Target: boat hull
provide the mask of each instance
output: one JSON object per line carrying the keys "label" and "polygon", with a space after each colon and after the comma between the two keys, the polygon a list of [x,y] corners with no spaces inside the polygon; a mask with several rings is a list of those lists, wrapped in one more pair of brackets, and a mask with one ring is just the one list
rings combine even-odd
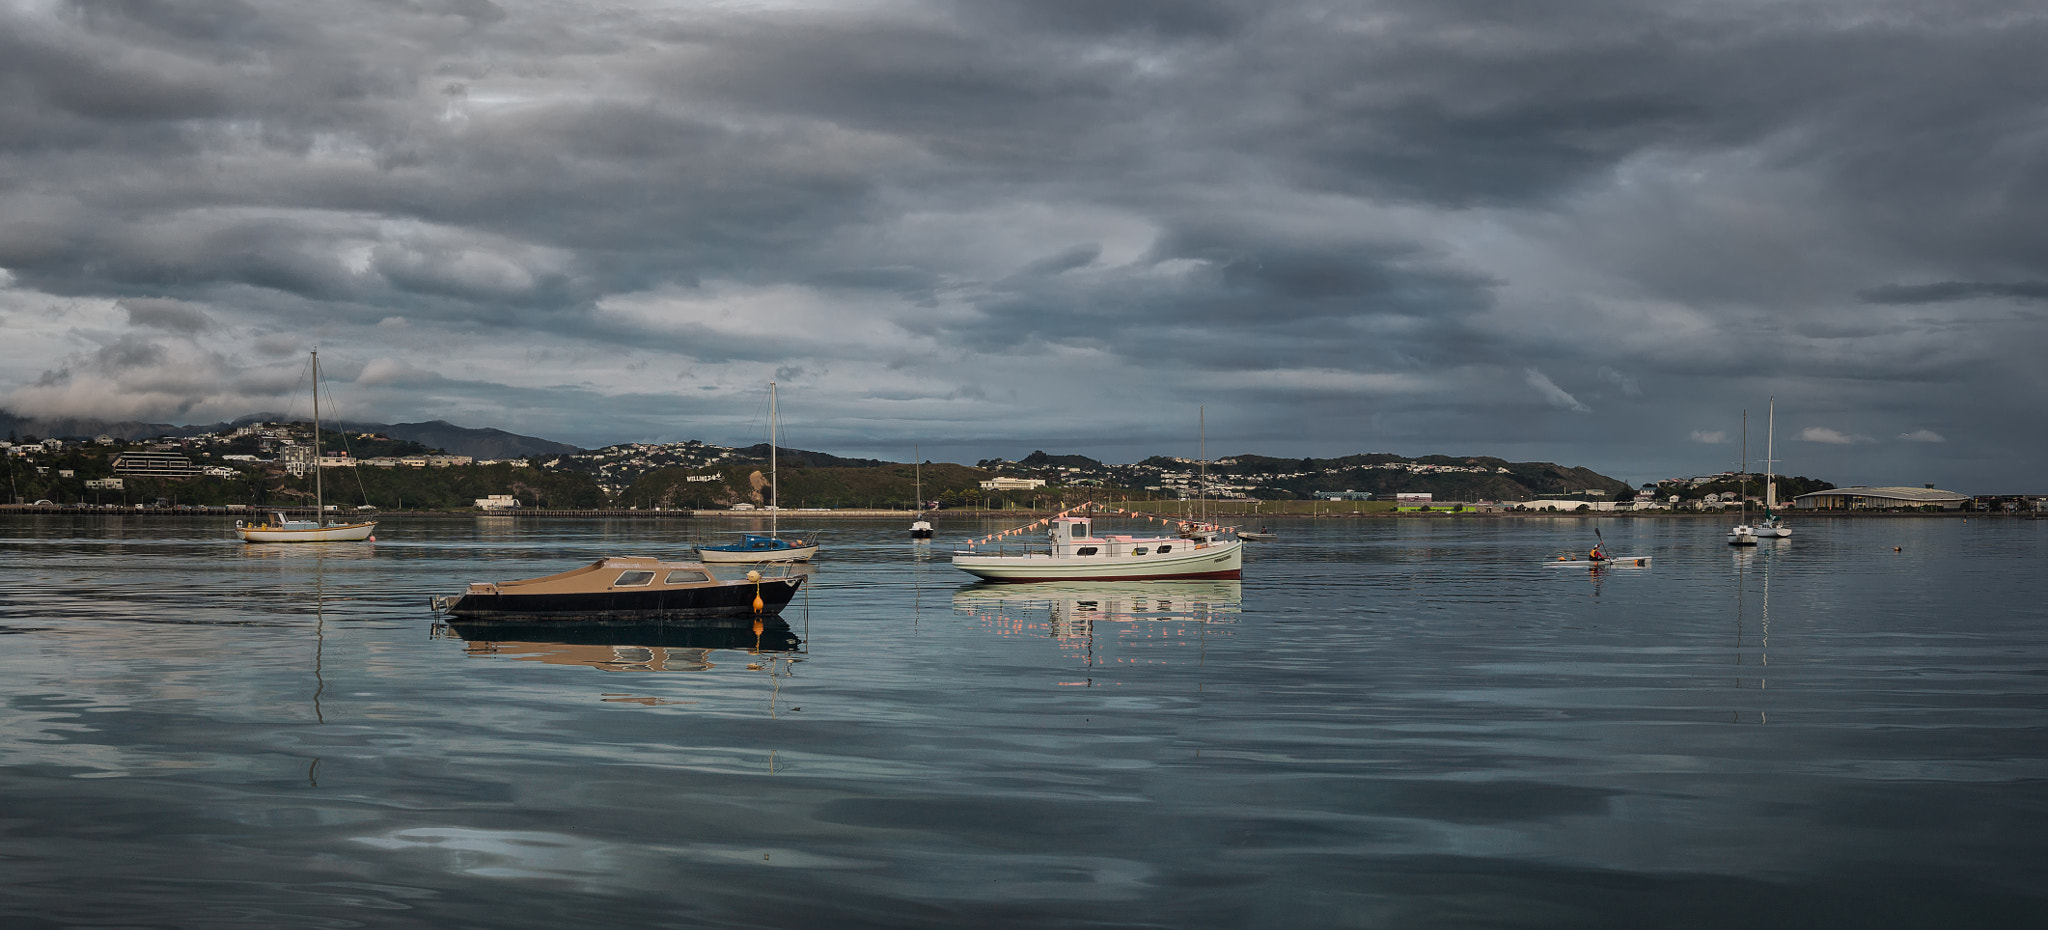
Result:
{"label": "boat hull", "polygon": [[696,552],[701,562],[716,564],[741,564],[775,562],[807,562],[818,552],[818,545],[771,548],[699,547]]}
{"label": "boat hull", "polygon": [[286,528],[255,526],[238,526],[235,532],[242,541],[256,543],[279,543],[361,541],[370,539],[377,525],[374,521],[357,524],[346,524],[304,528]]}
{"label": "boat hull", "polygon": [[491,624],[536,623],[612,624],[757,615],[753,605],[757,590],[762,603],[759,616],[774,616],[789,603],[803,583],[803,575],[748,581],[723,582],[715,585],[672,589],[517,593],[467,593],[448,600],[442,607],[457,620]]}
{"label": "boat hull", "polygon": [[956,553],[951,561],[954,567],[988,581],[1009,583],[1055,581],[1129,581],[1155,579],[1239,579],[1242,571],[1242,543],[1232,540],[1201,545],[1184,554],[1133,556],[1086,556],[1035,554],[1013,555],[987,555],[975,553]]}

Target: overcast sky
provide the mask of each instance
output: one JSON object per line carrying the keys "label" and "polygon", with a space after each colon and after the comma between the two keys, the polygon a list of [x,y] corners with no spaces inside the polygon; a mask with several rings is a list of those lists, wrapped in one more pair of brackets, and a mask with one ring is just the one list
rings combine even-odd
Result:
{"label": "overcast sky", "polygon": [[1019,0],[1015,2],[336,2],[0,0],[0,405],[19,413],[201,423],[292,406],[307,351],[316,344],[343,415],[387,422],[441,419],[592,446],[624,441],[761,442],[766,382],[778,382],[787,445],[906,462],[1080,452],[1114,462],[1197,451],[1202,418],[1210,454],[1478,453],[1583,466],[1634,482],[1735,468],[1749,411],[1748,458],[1763,458],[1768,400],[1776,397],[1779,469],[1848,484],[1922,484],[1969,492],[2046,491],[2048,368],[2048,9],[2035,2],[1227,2],[1223,0]]}

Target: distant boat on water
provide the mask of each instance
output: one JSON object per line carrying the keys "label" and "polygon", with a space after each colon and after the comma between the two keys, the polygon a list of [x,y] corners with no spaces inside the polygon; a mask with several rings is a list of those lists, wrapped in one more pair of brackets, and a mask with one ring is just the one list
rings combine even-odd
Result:
{"label": "distant boat on water", "polygon": [[[921,514],[925,511],[925,503],[922,497],[921,482],[921,454],[914,446],[914,479],[915,511]],[[911,539],[931,539],[934,535],[933,525],[927,520],[921,518],[914,521],[909,528]]]}

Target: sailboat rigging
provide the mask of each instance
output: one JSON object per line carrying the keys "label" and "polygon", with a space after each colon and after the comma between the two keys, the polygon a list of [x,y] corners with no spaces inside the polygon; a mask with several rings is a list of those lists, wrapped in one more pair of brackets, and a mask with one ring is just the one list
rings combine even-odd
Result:
{"label": "sailboat rigging", "polygon": [[1775,402],[1774,396],[1770,401],[1764,480],[1764,501],[1765,519],[1752,527],[1756,536],[1762,538],[1790,538],[1792,529],[1774,512],[1778,505],[1774,475],[1774,436]]}
{"label": "sailboat rigging", "polygon": [[311,368],[313,392],[313,439],[311,465],[314,475],[315,515],[313,520],[289,520],[282,511],[272,511],[268,523],[250,524],[236,520],[235,533],[244,542],[313,542],[374,540],[375,521],[356,523],[329,522],[325,520],[324,492],[321,471],[321,440],[319,407],[320,383],[318,353],[316,347],[311,354]]}
{"label": "sailboat rigging", "polygon": [[934,534],[934,529],[928,520],[922,519],[925,508],[921,487],[921,452],[914,445],[914,487],[916,500],[914,510],[920,517],[910,525],[910,534],[913,539],[931,539]]}
{"label": "sailboat rigging", "polygon": [[732,544],[696,547],[701,561],[708,563],[744,563],[809,561],[819,549],[817,542],[798,539],[785,540],[779,536],[778,521],[779,509],[778,442],[777,431],[779,417],[775,382],[769,382],[769,444],[770,448],[769,499],[770,528],[768,534],[744,533],[740,542]]}
{"label": "sailboat rigging", "polygon": [[1734,546],[1753,546],[1757,544],[1757,535],[1755,527],[1749,524],[1747,517],[1747,492],[1748,464],[1746,449],[1746,409],[1742,418],[1742,453],[1741,474],[1738,494],[1741,508],[1741,521],[1728,532],[1727,543]]}

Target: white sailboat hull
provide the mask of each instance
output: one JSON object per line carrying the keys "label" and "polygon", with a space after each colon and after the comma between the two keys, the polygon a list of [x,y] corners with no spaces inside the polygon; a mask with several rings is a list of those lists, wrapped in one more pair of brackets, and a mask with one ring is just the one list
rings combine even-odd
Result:
{"label": "white sailboat hull", "polygon": [[1185,553],[1177,550],[1165,555],[1060,555],[1041,553],[1010,555],[963,552],[953,555],[952,564],[958,569],[987,580],[1001,582],[1134,580],[1162,578],[1196,579],[1201,578],[1230,579],[1242,577],[1242,543],[1232,539],[1191,545]]}
{"label": "white sailboat hull", "polygon": [[303,528],[291,527],[237,526],[236,533],[241,540],[247,542],[276,543],[350,541],[361,541],[371,538],[377,524],[373,522],[355,524],[338,524]]}

